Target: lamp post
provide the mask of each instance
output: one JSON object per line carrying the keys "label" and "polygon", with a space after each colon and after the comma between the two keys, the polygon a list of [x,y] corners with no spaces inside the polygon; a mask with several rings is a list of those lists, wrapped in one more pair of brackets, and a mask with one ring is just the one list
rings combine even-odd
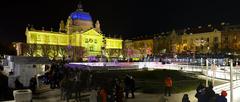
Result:
{"label": "lamp post", "polygon": [[215,80],[214,79],[216,71],[216,64],[215,59],[213,59],[212,72],[212,84],[214,87]]}
{"label": "lamp post", "polygon": [[106,40],[104,36],[103,38],[103,42],[102,40],[103,44],[103,45],[101,49],[101,61],[99,62],[102,62],[103,58],[103,54],[105,57],[105,52],[106,44]]}
{"label": "lamp post", "polygon": [[200,61],[201,69],[203,75],[203,58],[201,58]]}
{"label": "lamp post", "polygon": [[232,79],[233,75],[233,70],[232,72],[233,64],[233,60],[231,58],[230,63],[230,102],[233,102],[233,77]]}
{"label": "lamp post", "polygon": [[206,60],[206,87],[208,87],[208,57]]}
{"label": "lamp post", "polygon": [[[207,55],[206,61],[206,87],[208,87],[208,66],[209,60],[208,62],[208,57]],[[209,55],[209,51],[210,47],[208,45],[207,49],[208,49],[207,54],[208,56]]]}

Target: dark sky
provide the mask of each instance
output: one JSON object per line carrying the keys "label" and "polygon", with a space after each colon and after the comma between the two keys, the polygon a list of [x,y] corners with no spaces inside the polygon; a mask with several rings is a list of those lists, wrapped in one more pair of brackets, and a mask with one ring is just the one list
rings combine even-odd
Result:
{"label": "dark sky", "polygon": [[[102,30],[106,35],[111,35],[115,34],[119,35],[122,34],[124,38],[134,36],[159,33],[170,30],[175,29],[180,29],[188,27],[195,27],[199,25],[218,24],[221,22],[228,22],[231,24],[240,24],[240,9],[239,2],[235,2],[230,0],[185,0],[82,0],[83,6],[85,11],[90,12],[94,20],[99,19],[101,24]],[[7,43],[15,41],[25,41],[25,28],[28,24],[32,24],[36,28],[41,29],[43,26],[47,29],[54,28],[54,30],[58,30],[58,24],[61,19],[66,20],[70,13],[76,10],[76,7],[79,1],[80,0],[33,0],[27,1],[23,0],[13,1],[7,0],[10,2],[2,1],[0,3],[0,42],[4,42]]]}

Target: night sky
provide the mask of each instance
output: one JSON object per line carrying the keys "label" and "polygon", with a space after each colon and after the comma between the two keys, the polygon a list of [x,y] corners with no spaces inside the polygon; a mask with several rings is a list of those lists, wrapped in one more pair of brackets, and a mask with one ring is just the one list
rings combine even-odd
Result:
{"label": "night sky", "polygon": [[[93,20],[99,19],[103,33],[107,35],[121,35],[125,38],[132,37],[140,35],[149,35],[163,32],[164,31],[168,31],[174,29],[181,29],[189,27],[205,26],[209,24],[216,25],[222,22],[228,22],[231,24],[240,24],[240,3],[229,0],[205,0],[159,0],[82,0],[84,11],[89,12],[92,16]],[[53,27],[55,31],[58,31],[58,25],[61,20],[66,20],[70,13],[76,10],[79,0],[33,0],[29,1],[19,0],[14,2],[13,1],[9,2],[3,1],[0,2],[0,10],[1,14],[0,19],[0,43],[7,43],[21,41],[25,41],[25,28],[28,24],[32,24],[35,28],[40,29],[43,27],[50,30],[51,27]]]}

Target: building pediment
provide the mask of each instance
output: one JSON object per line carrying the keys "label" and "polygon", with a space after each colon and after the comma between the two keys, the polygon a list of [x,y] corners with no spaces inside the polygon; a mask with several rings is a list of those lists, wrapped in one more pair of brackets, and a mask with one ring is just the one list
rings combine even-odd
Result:
{"label": "building pediment", "polygon": [[103,34],[99,33],[93,29],[89,29],[91,30],[86,31],[80,34],[83,34],[81,35],[94,36],[103,36],[101,35]]}

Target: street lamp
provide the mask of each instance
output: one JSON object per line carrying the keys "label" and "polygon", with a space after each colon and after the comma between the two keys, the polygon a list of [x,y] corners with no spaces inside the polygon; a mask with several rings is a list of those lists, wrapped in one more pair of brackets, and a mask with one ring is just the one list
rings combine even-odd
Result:
{"label": "street lamp", "polygon": [[208,87],[208,58],[206,58],[206,87]]}
{"label": "street lamp", "polygon": [[204,74],[203,71],[203,58],[201,58],[200,61],[201,68],[202,74]]}
{"label": "street lamp", "polygon": [[[206,87],[208,87],[208,65],[209,61],[208,60],[208,56],[205,56],[207,57],[206,60]],[[210,47],[208,45],[207,50],[208,48],[207,55],[209,54],[209,51]]]}
{"label": "street lamp", "polygon": [[104,36],[102,41],[103,43],[102,49],[101,47],[101,63],[103,59],[103,56],[105,56],[105,52],[106,44],[106,40]]}

